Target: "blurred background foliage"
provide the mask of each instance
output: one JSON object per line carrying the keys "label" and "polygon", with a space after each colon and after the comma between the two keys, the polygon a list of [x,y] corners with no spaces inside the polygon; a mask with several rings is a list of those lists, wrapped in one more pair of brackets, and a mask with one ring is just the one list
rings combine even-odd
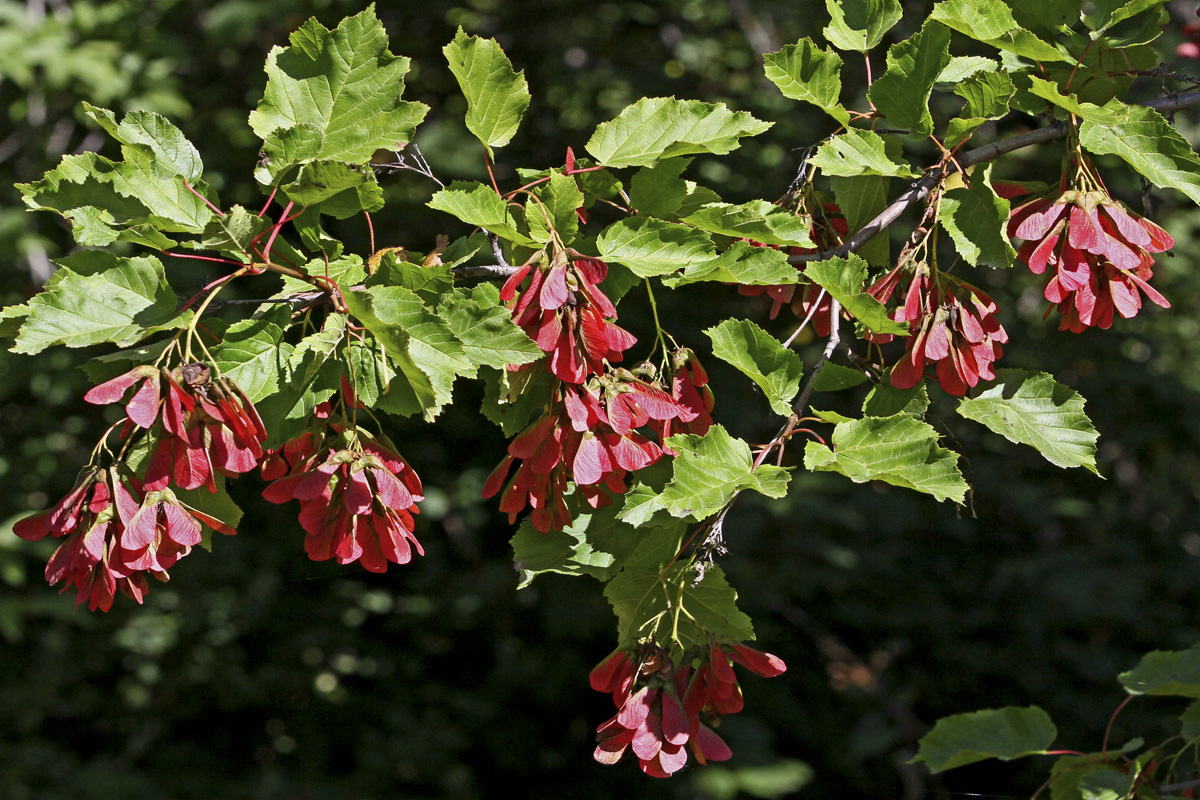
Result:
{"label": "blurred background foliage", "polygon": [[[1009,704],[1042,704],[1060,725],[1059,747],[1097,750],[1109,715],[1124,696],[1114,678],[1147,650],[1188,647],[1200,639],[1200,274],[1199,214],[1179,196],[1156,192],[1154,213],[1178,239],[1155,281],[1175,306],[1082,335],[1059,334],[1044,314],[1038,279],[1019,269],[975,275],[999,300],[1012,341],[1003,365],[1049,371],[1082,393],[1099,431],[1102,480],[1084,471],[1065,472],[957,417],[938,399],[941,431],[961,452],[974,492],[962,511],[887,486],[857,486],[835,476],[799,474],[784,502],[740,501],[726,527],[731,553],[722,561],[764,648],[783,657],[791,669],[777,680],[745,679],[747,709],[721,726],[735,760],[655,782],[627,762],[609,769],[591,761],[594,727],[612,714],[610,701],[587,688],[587,671],[615,645],[612,612],[591,579],[544,576],[519,593],[507,543],[513,528],[478,496],[483,478],[504,452],[501,434],[478,414],[479,391],[467,384],[438,425],[402,421],[389,431],[430,488],[417,529],[428,555],[384,575],[305,559],[293,511],[262,503],[254,475],[233,484],[246,515],[237,535],[189,557],[140,607],[121,599],[109,614],[91,614],[47,588],[40,574],[55,543],[16,540],[10,522],[64,494],[105,423],[103,412],[80,402],[87,383],[77,365],[97,352],[58,351],[31,358],[0,351],[0,719],[0,796],[9,800],[125,797],[330,799],[491,797],[503,789],[525,796],[715,798],[1028,796],[1045,777],[1045,762],[978,765],[932,779],[907,762],[926,727],[942,715]],[[805,149],[830,131],[827,117],[786,101],[761,76],[760,54],[819,32],[826,19],[818,4],[763,0],[557,1],[379,2],[394,52],[414,58],[406,95],[433,107],[416,141],[441,179],[482,177],[482,158],[461,122],[465,108],[439,50],[457,29],[497,38],[528,79],[535,99],[520,136],[501,153],[498,178],[561,163],[568,144],[580,152],[593,127],[641,96],[666,95],[725,102],[778,124],[728,158],[697,160],[688,174],[732,201],[783,194]],[[122,111],[144,107],[170,116],[197,145],[224,203],[260,204],[262,195],[249,176],[258,152],[245,118],[262,93],[264,54],[311,14],[330,27],[363,4],[326,0],[26,0],[0,0],[0,297],[5,305],[32,296],[71,241],[56,217],[25,213],[12,183],[37,179],[66,153],[115,147],[82,121],[81,100]],[[787,321],[768,322],[766,303],[703,284],[658,298],[665,325],[680,341],[704,348],[702,329],[727,316],[747,316],[786,335]],[[379,244],[428,250],[443,224],[423,209],[433,183],[404,172],[387,180],[391,205],[374,220]],[[754,442],[774,431],[765,401],[718,364],[709,364],[719,387],[717,417]],[[1144,699],[1121,714],[1113,739],[1164,737],[1181,706]],[[1051,146],[1012,157],[997,174],[1028,179],[1055,175],[1060,151]],[[1119,165],[1101,164],[1111,188],[1137,209],[1143,189]],[[649,341],[637,289],[623,303],[622,323]],[[1162,42],[1168,58],[1195,3],[1181,3]],[[911,34],[933,3],[917,2],[887,41]],[[352,219],[337,233],[365,251],[366,231]],[[826,407],[852,409],[862,397],[850,392],[824,399]],[[1176,121],[1191,142],[1200,139],[1193,113]],[[848,59],[846,84],[861,87],[864,69]],[[205,274],[178,270],[181,292]],[[1195,61],[1169,65],[1196,74]]]}

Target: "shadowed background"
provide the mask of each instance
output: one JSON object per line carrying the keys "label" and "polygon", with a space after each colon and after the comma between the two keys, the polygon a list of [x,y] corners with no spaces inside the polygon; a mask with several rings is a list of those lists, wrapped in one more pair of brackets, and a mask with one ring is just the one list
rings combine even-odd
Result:
{"label": "shadowed background", "polygon": [[[1188,647],[1200,639],[1200,420],[1200,278],[1196,274],[1198,214],[1178,193],[1155,192],[1153,214],[1178,240],[1154,282],[1175,306],[1081,335],[1060,334],[1028,270],[976,271],[974,279],[995,295],[1012,340],[1001,365],[1046,370],[1084,395],[1101,437],[1098,461],[1105,480],[1079,470],[1067,472],[956,417],[943,397],[936,425],[957,450],[974,492],[964,510],[883,485],[854,485],[834,475],[800,474],[783,502],[740,500],[727,522],[725,568],[757,630],[759,647],[784,657],[790,671],[772,681],[744,676],[747,709],[721,725],[735,759],[659,782],[642,776],[631,758],[612,768],[591,761],[594,728],[612,714],[611,701],[587,688],[587,672],[615,645],[615,619],[594,580],[549,575],[518,592],[508,542],[514,528],[478,492],[506,445],[498,430],[479,415],[480,389],[460,382],[455,403],[435,425],[399,420],[388,431],[429,488],[417,529],[427,556],[381,575],[306,559],[294,507],[266,504],[255,474],[230,484],[246,514],[237,534],[185,559],[140,607],[120,597],[109,614],[88,613],[46,586],[40,574],[55,542],[26,543],[11,534],[11,521],[62,496],[113,414],[80,401],[89,384],[77,365],[106,350],[51,351],[34,358],[0,351],[0,751],[0,798],[27,798],[477,798],[512,788],[525,796],[637,797],[952,797],[963,791],[1027,797],[1045,777],[1046,763],[983,764],[934,779],[906,763],[919,736],[941,715],[1004,705],[1042,705],[1059,724],[1061,748],[1098,749],[1108,716],[1125,695],[1114,678],[1147,650]],[[831,131],[829,118],[785,99],[762,76],[759,54],[819,33],[827,18],[817,4],[758,0],[571,3],[427,0],[378,4],[394,52],[414,59],[405,95],[433,107],[415,140],[441,180],[484,177],[481,149],[462,124],[465,105],[439,51],[458,28],[497,39],[529,81],[534,103],[516,139],[498,154],[497,178],[511,183],[516,168],[561,165],[568,144],[579,153],[594,127],[640,97],[666,95],[723,102],[778,124],[728,157],[696,160],[687,174],[733,202],[784,193],[806,149]],[[196,144],[223,203],[262,204],[251,174],[259,145],[245,121],[263,92],[265,53],[312,14],[328,27],[364,6],[347,2],[128,0],[99,2],[0,2],[0,301],[13,304],[31,296],[72,242],[57,216],[25,213],[12,183],[37,179],[66,153],[95,148],[116,158],[115,144],[84,123],[79,103],[163,112]],[[746,316],[785,336],[789,322],[768,322],[766,300],[742,298],[730,287],[701,285],[657,295],[664,326],[681,342],[708,352],[701,330],[728,316]],[[405,172],[384,180],[390,206],[374,217],[377,245],[427,250],[452,221],[424,209],[434,183]],[[762,441],[778,427],[764,400],[721,364],[707,358],[717,389],[716,418],[750,441]],[[1164,737],[1182,704],[1149,698],[1123,712],[1112,738]],[[1051,145],[1002,161],[998,176],[1032,180],[1055,175],[1061,150]],[[635,288],[621,305],[621,321],[649,347],[652,332],[643,292]],[[1112,192],[1140,211],[1141,188],[1126,169],[1100,161]],[[171,262],[167,266],[181,296],[214,277],[201,266]],[[911,34],[933,3],[911,3],[887,43]],[[365,225],[352,219],[336,232],[361,253],[368,249]],[[845,85],[862,87],[865,69],[847,57]],[[1194,114],[1176,121],[1190,141],[1198,141]],[[1181,35],[1172,27],[1162,42],[1167,58]],[[1196,61],[1171,64],[1196,74]],[[1142,100],[1161,92],[1148,81]]]}

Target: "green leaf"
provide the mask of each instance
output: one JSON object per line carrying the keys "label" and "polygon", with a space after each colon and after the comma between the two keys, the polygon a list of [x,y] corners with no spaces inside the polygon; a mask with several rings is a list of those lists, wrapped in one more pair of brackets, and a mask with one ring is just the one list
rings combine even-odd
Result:
{"label": "green leaf", "polygon": [[323,131],[314,124],[298,123],[293,127],[276,129],[264,137],[264,145],[260,162],[254,173],[255,179],[264,184],[272,184],[283,174],[296,166],[318,158],[321,153],[324,140]]}
{"label": "green leaf", "polygon": [[453,277],[449,266],[445,264],[435,264],[423,265],[404,260],[403,255],[395,251],[383,251],[379,256],[378,263],[373,274],[367,277],[365,283],[366,287],[383,286],[401,286],[417,294],[428,303],[439,303],[441,297],[452,290]]}
{"label": "green leaf", "polygon": [[912,138],[925,139],[933,132],[933,122],[928,107],[929,98],[939,74],[949,61],[948,49],[950,36],[950,30],[935,22],[927,21],[920,31],[906,40],[890,46],[887,55],[887,71],[872,84],[868,96],[880,113],[884,114],[892,125],[909,130]]}
{"label": "green leaf", "polygon": [[996,758],[1006,761],[1025,756],[1045,753],[1057,736],[1057,731],[1048,714],[1036,706],[1023,708],[1011,707],[955,715],[938,720],[933,729],[919,740],[919,753],[912,761],[924,761],[931,771],[935,773],[990,758]]}
{"label": "green leaf", "polygon": [[[266,60],[268,80],[263,99],[250,117],[251,128],[264,142],[264,154],[271,162],[269,179],[278,177],[287,166],[314,159],[366,164],[377,149],[397,150],[409,142],[428,109],[424,104],[400,101],[410,60],[392,55],[387,48],[387,36],[371,5],[358,15],[347,18],[332,32],[312,18],[290,36],[290,48],[273,47]],[[298,129],[295,134],[285,135],[291,129]]]}
{"label": "green leaf", "polygon": [[681,205],[674,215],[678,217],[686,217],[706,205],[722,202],[720,196],[715,192],[692,181],[685,181],[687,193]]}
{"label": "green leaf", "polygon": [[804,273],[805,277],[824,288],[853,317],[875,333],[889,333],[906,336],[909,331],[907,323],[898,323],[888,318],[885,307],[876,299],[863,291],[868,269],[866,262],[854,253],[847,258],[833,258],[807,264]]}
{"label": "green leaf", "polygon": [[957,467],[958,454],[938,446],[936,433],[932,427],[906,414],[901,413],[890,417],[871,417],[837,424],[832,437],[833,449],[816,442],[808,442],[805,452],[805,466],[812,471],[830,471],[845,475],[857,483],[878,480],[929,494],[941,501],[949,499],[961,504],[968,487]]}
{"label": "green leaf", "polygon": [[1097,155],[1114,154],[1125,160],[1130,166],[1157,186],[1178,189],[1195,202],[1200,203],[1200,159],[1183,136],[1170,125],[1157,111],[1145,106],[1129,106],[1127,119],[1116,124],[1106,125],[1086,119],[1080,128],[1079,142],[1087,150]]}
{"label": "green leaf", "polygon": [[[217,490],[214,494],[204,487],[188,490],[174,488],[164,490],[164,494],[174,495],[176,499],[188,507],[219,520],[235,530],[242,519],[243,513],[230,496],[226,488],[225,476],[218,474],[213,476]],[[203,542],[209,542],[205,549],[211,551],[210,538],[206,535]]]}
{"label": "green leaf", "polygon": [[189,182],[199,181],[203,172],[203,166],[198,152],[176,127],[165,118],[153,112],[141,111],[130,111],[118,125],[114,112],[107,109],[97,107],[85,102],[83,106],[85,113],[102,127],[115,139],[134,152],[151,153],[153,161],[163,174],[177,175]]}
{"label": "green leaf", "polygon": [[467,128],[487,147],[489,156],[493,155],[492,148],[506,145],[515,133],[530,102],[530,95],[523,71],[519,73],[515,72],[508,58],[495,40],[469,36],[459,27],[454,40],[443,49],[451,70],[467,100],[468,109],[466,117]]}
{"label": "green leaf", "polygon": [[219,345],[211,349],[217,367],[223,377],[233,380],[247,395],[252,402],[256,402],[277,391],[280,374],[284,371],[290,352],[282,348],[283,330],[274,322],[266,318],[252,318],[238,321],[227,329]]}
{"label": "green leaf", "polygon": [[1135,668],[1119,675],[1118,679],[1130,695],[1164,695],[1200,698],[1200,644],[1183,651],[1155,651],[1144,655]]}
{"label": "green leaf", "polygon": [[689,158],[664,159],[652,167],[642,167],[633,175],[629,195],[631,206],[643,215],[670,220],[688,197],[688,183],[679,177],[693,159]]}
{"label": "green leaf", "polygon": [[922,382],[909,389],[898,389],[886,384],[876,384],[870,391],[865,399],[862,410],[865,416],[876,417],[888,417],[903,412],[917,418],[923,418],[929,404],[929,399],[926,384]]}
{"label": "green leaf", "polygon": [[1118,101],[1114,101],[1102,107],[1091,103],[1081,102],[1075,95],[1064,95],[1054,83],[1035,76],[1029,76],[1030,87],[1029,92],[1035,96],[1048,100],[1053,104],[1088,121],[1101,125],[1108,126],[1129,120],[1129,113],[1133,108]]}
{"label": "green leaf", "polygon": [[814,104],[828,113],[844,126],[849,124],[849,114],[840,102],[841,83],[840,74],[843,59],[834,52],[821,50],[807,37],[774,53],[764,55],[765,74],[787,98]]}
{"label": "green leaf", "polygon": [[831,17],[831,23],[822,31],[825,38],[838,49],[865,52],[877,46],[885,33],[901,20],[902,10],[899,0],[826,0],[826,7]]}
{"label": "green leaf", "polygon": [[562,531],[538,532],[528,520],[522,523],[511,540],[514,553],[514,562],[520,576],[519,588],[526,588],[537,575],[549,572],[571,575],[589,575],[601,581],[608,581],[617,574],[640,543],[648,536],[677,537],[685,523],[674,520],[673,530],[659,530],[639,529],[619,519],[617,515],[624,505],[619,501],[593,511],[586,509],[575,517]]}
{"label": "green leaf", "polygon": [[952,90],[967,101],[960,115],[964,118],[979,119],[999,119],[1009,112],[1009,102],[1017,91],[1007,72],[978,72],[960,81]]}
{"label": "green leaf", "polygon": [[128,371],[132,365],[150,363],[156,361],[171,343],[171,339],[161,339],[154,342],[123,349],[95,357],[80,366],[93,384],[103,383]]}
{"label": "green leaf", "polygon": [[826,362],[814,379],[813,386],[815,391],[838,391],[860,385],[869,378],[861,371],[836,364]]}
{"label": "green leaf", "polygon": [[682,218],[682,222],[709,232],[740,238],[745,238],[769,245],[792,246],[811,248],[815,246],[809,236],[810,220],[799,216],[789,210],[775,205],[765,200],[757,200],[742,204],[715,203],[706,205]]}
{"label": "green leaf", "polygon": [[857,129],[850,129],[833,137],[820,147],[810,162],[828,176],[851,176],[866,175],[914,178],[918,175],[907,163],[893,159],[887,152],[887,141],[881,136],[873,132]]}
{"label": "green leaf", "polygon": [[250,244],[255,238],[271,227],[271,222],[260,217],[240,205],[234,205],[227,214],[213,217],[206,226],[200,241],[184,243],[187,248],[231,252],[244,257],[249,250]]}
{"label": "green leaf", "polygon": [[792,413],[791,403],[798,392],[803,370],[802,362],[797,354],[785,348],[772,336],[754,323],[747,320],[729,319],[703,332],[713,341],[713,355],[732,365],[756,383],[763,392],[775,413],[787,417]]}
{"label": "green leaf", "polygon": [[514,437],[527,427],[531,420],[540,415],[551,401],[553,393],[558,386],[557,380],[548,370],[532,369],[517,372],[481,367],[480,371],[484,382],[484,398],[481,408],[483,415],[500,427],[506,437]]}
{"label": "green leaf", "polygon": [[[841,209],[850,233],[858,231],[887,207],[890,178],[879,176],[862,175],[851,177],[831,177],[830,182],[838,207]],[[890,264],[889,240],[884,228],[856,251],[857,255],[873,266],[885,266]]]}
{"label": "green leaf", "polygon": [[[77,241],[88,246],[105,246],[132,232],[136,241],[149,236],[160,244],[164,237],[155,231],[201,233],[213,214],[201,196],[212,194],[200,178],[202,167],[196,150],[176,127],[153,112],[130,112],[118,126],[112,112],[85,104],[85,111],[121,142],[122,161],[115,162],[93,153],[65,156],[57,168],[45,174],[41,181],[17,185],[30,209],[55,211],[74,223]],[[195,191],[189,192],[185,180]]]}
{"label": "green leaf", "polygon": [[660,507],[664,508],[673,516],[702,520],[721,510],[738,492],[747,489],[775,498],[784,496],[790,476],[786,470],[772,466],[761,466],[754,470],[749,445],[733,437],[720,425],[713,425],[703,437],[691,434],[678,434],[668,438],[667,444],[678,453],[673,463],[673,477],[660,496]]}
{"label": "green leaf", "polygon": [[981,73],[996,73],[1000,67],[999,63],[993,59],[978,56],[952,57],[936,78],[935,88],[940,91],[952,91],[962,82]]}
{"label": "green leaf", "polygon": [[[1127,776],[1115,771],[1110,762],[1123,753],[1110,747],[1107,752],[1086,754],[1078,756],[1064,756],[1057,758],[1051,768],[1051,777],[1049,781],[1050,796],[1051,800],[1092,800],[1103,795],[1105,783],[1112,788],[1114,784],[1119,784],[1121,778],[1136,779],[1138,770],[1130,769]],[[1115,800],[1129,793],[1124,792],[1118,795],[1107,794],[1107,800]],[[1136,749],[1125,746],[1120,750]]]}
{"label": "green leaf", "polygon": [[1180,717],[1182,725],[1181,730],[1181,734],[1184,739],[1189,740],[1200,738],[1200,700],[1193,701]]}
{"label": "green leaf", "polygon": [[399,396],[393,398],[389,387],[396,375],[390,359],[374,339],[367,337],[361,341],[350,341],[346,351],[349,364],[347,379],[352,386],[357,400],[363,405],[377,412],[395,413],[404,416],[419,412],[419,407],[409,408],[398,402]]}
{"label": "green leaf", "polygon": [[361,292],[349,292],[344,294],[348,309],[384,347],[398,369],[408,381],[427,421],[431,421],[450,400],[454,379],[459,376],[475,377],[476,369],[445,321],[424,305],[419,296],[403,287],[371,287]]}
{"label": "green leaf", "polygon": [[709,261],[715,257],[715,248],[709,234],[685,225],[667,222],[652,217],[625,217],[602,231],[597,240],[597,246],[604,261],[622,264],[641,277],[663,275],[680,270],[698,261]]}
{"label": "green leaf", "polygon": [[1091,770],[1082,775],[1077,785],[1082,800],[1121,800],[1130,796],[1135,782],[1138,777],[1136,770],[1120,770],[1109,767],[1103,769]]}
{"label": "green leaf", "polygon": [[507,365],[522,365],[540,358],[546,354],[512,320],[510,312],[504,306],[486,303],[486,292],[477,291],[470,295],[460,290],[446,295],[438,312],[462,347],[464,355],[475,365],[503,368]]}
{"label": "green leaf", "polygon": [[302,386],[307,386],[316,379],[318,373],[333,357],[346,334],[347,318],[345,314],[330,314],[326,318],[320,331],[305,336],[294,348],[288,359],[289,372],[292,382]]}
{"label": "green leaf", "polygon": [[301,166],[295,179],[280,188],[288,199],[302,206],[322,204],[321,211],[337,218],[347,218],[362,211],[375,212],[384,206],[382,189],[378,186],[374,172],[369,165],[316,159]]}
{"label": "green leaf", "polygon": [[1048,36],[1061,26],[1070,26],[1079,21],[1081,8],[1083,0],[1005,0],[1019,24],[1031,30],[1045,30]]}
{"label": "green leaf", "polygon": [[1084,399],[1074,391],[1058,383],[1047,373],[1003,369],[997,371],[998,382],[975,397],[961,399],[958,409],[960,415],[978,422],[1011,441],[1032,446],[1053,464],[1064,468],[1082,466],[1095,473],[1095,443],[1099,435],[1084,412]]}
{"label": "green leaf", "polygon": [[996,195],[990,184],[991,163],[973,173],[970,187],[963,186],[946,191],[938,208],[938,220],[950,235],[959,254],[972,266],[1011,267],[1016,255],[1007,235],[1007,227],[1010,211],[1010,202]]}
{"label": "green leaf", "polygon": [[721,255],[713,259],[689,264],[681,275],[670,275],[663,278],[662,282],[671,288],[701,281],[715,281],[743,285],[777,285],[798,283],[800,274],[796,268],[788,263],[786,254],[782,250],[766,247],[759,247],[743,241],[735,241]]}
{"label": "green leaf", "polygon": [[732,112],[722,103],[716,105],[694,100],[678,100],[674,98],[645,98],[626,108],[615,120],[600,124],[586,146],[589,153],[601,164],[612,167],[651,166],[663,159],[699,153],[724,154],[738,148],[741,137],[757,135],[767,130],[773,124],[757,120],[747,112]]}
{"label": "green leaf", "polygon": [[1065,61],[1075,60],[1052,44],[1040,39],[1031,32],[1019,26],[1007,5],[999,0],[943,0],[934,6],[931,18],[969,37],[1005,51],[1037,61]]}
{"label": "green leaf", "polygon": [[1145,11],[1163,6],[1167,0],[1095,0],[1089,5],[1094,9],[1091,13],[1082,15],[1082,22],[1097,34],[1120,22]]}
{"label": "green leaf", "polygon": [[[754,639],[751,621],[736,606],[736,592],[729,586],[720,567],[709,565],[699,583],[693,578],[695,567],[676,557],[685,527],[676,532],[652,535],[642,541],[619,574],[608,583],[605,593],[617,616],[619,641],[626,647],[648,632],[643,627],[656,618],[664,616],[671,620],[678,620],[677,641],[680,647],[708,646],[708,632],[738,641]],[[678,603],[679,613],[674,612]]]}
{"label": "green leaf", "polygon": [[552,233],[556,233],[564,245],[573,241],[578,231],[579,221],[576,210],[584,205],[584,197],[573,177],[556,172],[551,174],[548,182],[534,189],[533,196],[526,203],[526,216],[531,238],[539,242],[547,243],[553,238]]}
{"label": "green leaf", "polygon": [[302,340],[300,358],[296,357],[292,345],[286,342],[282,343],[280,358],[288,365],[278,379],[278,390],[255,403],[256,407],[268,430],[269,436],[263,447],[276,448],[299,435],[312,423],[312,415],[316,406],[331,397],[340,383],[341,370],[336,360],[328,360],[323,348],[307,346]]}
{"label": "green leaf", "polygon": [[19,331],[12,352],[34,354],[54,345],[82,347],[107,341],[126,348],[158,331],[182,328],[192,320],[192,311],[178,311],[176,295],[167,282],[163,265],[154,257],[121,258],[106,251],[87,250],[77,252],[58,261],[60,267],[47,282],[43,290],[24,306],[28,313]]}
{"label": "green leaf", "polygon": [[491,187],[475,182],[455,181],[449,187],[436,192],[428,203],[431,208],[451,214],[469,225],[476,226],[514,243],[531,247],[539,247],[537,243],[522,231],[523,226],[515,212]]}

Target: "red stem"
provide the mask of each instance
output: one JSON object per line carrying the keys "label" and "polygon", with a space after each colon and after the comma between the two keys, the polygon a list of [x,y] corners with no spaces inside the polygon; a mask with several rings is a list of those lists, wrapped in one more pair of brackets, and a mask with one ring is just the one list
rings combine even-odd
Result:
{"label": "red stem", "polygon": [[167,251],[164,255],[181,258],[191,259],[230,264],[239,267],[244,266],[239,262],[229,259],[217,257],[211,257],[192,254],[186,254]]}
{"label": "red stem", "polygon": [[283,210],[280,221],[276,225],[272,227],[271,232],[262,255],[262,260],[267,263],[270,263],[270,251],[282,225],[291,219],[287,216],[294,204],[291,200]]}
{"label": "red stem", "polygon": [[183,182],[188,191],[200,199],[215,213],[219,216],[225,216],[224,212],[214,205],[206,198],[200,194],[185,180]]}
{"label": "red stem", "polygon": [[260,212],[258,216],[261,218],[265,216],[276,194],[278,187],[273,187],[271,192]]}
{"label": "red stem", "polygon": [[1116,709],[1111,716],[1106,728],[1102,744],[1101,755],[1103,759],[1106,756],[1109,738],[1115,719],[1127,704],[1132,701],[1135,695],[1129,695]]}
{"label": "red stem", "polygon": [[488,174],[493,186],[494,190],[498,195],[503,196],[499,189],[498,184],[494,175],[492,168],[491,160],[487,153],[486,146],[485,148],[485,164]]}
{"label": "red stem", "polygon": [[183,305],[180,311],[186,310],[202,296],[214,288],[236,276],[241,273],[236,272],[231,274],[222,276],[212,281],[203,288]]}

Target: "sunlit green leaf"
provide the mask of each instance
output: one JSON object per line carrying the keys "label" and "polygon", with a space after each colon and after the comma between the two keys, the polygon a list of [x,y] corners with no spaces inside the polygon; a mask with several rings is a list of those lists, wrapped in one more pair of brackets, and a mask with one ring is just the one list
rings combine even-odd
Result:
{"label": "sunlit green leaf", "polygon": [[932,133],[933,123],[928,107],[929,98],[939,74],[949,61],[948,48],[951,31],[936,22],[928,21],[920,31],[911,37],[890,47],[887,54],[887,71],[872,84],[868,96],[880,113],[884,114],[893,126],[909,130],[913,138],[924,139]]}
{"label": "sunlit green leaf", "polygon": [[511,314],[504,306],[485,303],[486,292],[477,291],[472,294],[455,292],[445,295],[438,312],[461,345],[465,356],[475,365],[502,368],[508,365],[522,365],[542,357],[544,353],[512,320]]}
{"label": "sunlit green leaf", "polygon": [[550,242],[554,233],[564,245],[571,244],[578,230],[579,220],[575,210],[583,206],[584,198],[573,177],[555,172],[550,175],[548,182],[534,189],[526,205],[526,217],[531,237],[539,242]]}
{"label": "sunlit green leaf", "polygon": [[665,618],[661,625],[677,634],[680,647],[708,646],[708,632],[738,641],[753,639],[754,635],[750,619],[736,607],[736,592],[729,586],[720,567],[710,565],[699,582],[694,580],[694,567],[685,560],[676,558],[683,528],[671,534],[652,535],[642,541],[619,574],[608,583],[605,594],[617,615],[619,641],[626,646],[649,633],[655,620]]}
{"label": "sunlit green leaf", "polygon": [[1200,203],[1200,159],[1185,138],[1156,111],[1146,106],[1128,106],[1128,119],[1111,125],[1085,120],[1080,129],[1079,142],[1087,150],[1098,155],[1110,154],[1117,155],[1157,186],[1176,189],[1184,193],[1194,202]]}
{"label": "sunlit green leaf", "polygon": [[1058,383],[1047,373],[1003,369],[997,371],[997,384],[983,391],[973,398],[963,398],[959,403],[959,414],[982,424],[1011,441],[1032,446],[1052,463],[1063,468],[1082,466],[1095,473],[1095,444],[1099,435],[1084,412],[1084,399],[1076,392]]}
{"label": "sunlit green leaf", "polygon": [[703,519],[719,511],[740,491],[749,489],[777,499],[785,494],[790,476],[786,470],[772,466],[761,466],[754,470],[749,445],[740,439],[734,438],[721,425],[714,425],[703,437],[691,434],[679,434],[669,437],[668,445],[679,453],[674,460],[674,476],[661,495],[661,505],[674,516]]}
{"label": "sunlit green leaf", "polygon": [[755,246],[747,242],[739,241],[732,243],[726,251],[711,260],[693,262],[687,266],[682,274],[668,275],[662,278],[663,283],[671,288],[702,281],[714,281],[742,285],[776,285],[798,283],[800,274],[796,268],[788,263],[786,254],[778,249]]}
{"label": "sunlit green leaf", "polygon": [[232,380],[255,402],[277,391],[280,374],[284,370],[289,353],[279,347],[283,341],[283,331],[276,323],[265,318],[251,318],[236,322],[226,330],[219,345],[212,349],[216,365],[224,377]]}
{"label": "sunlit green leaf", "polygon": [[833,258],[807,264],[804,273],[805,277],[824,288],[853,317],[874,332],[907,335],[909,331],[907,323],[898,323],[890,319],[884,306],[875,298],[864,291],[868,268],[866,262],[854,253],[847,258]]}
{"label": "sunlit green leaf", "polygon": [[845,475],[857,483],[878,480],[929,494],[941,501],[950,499],[961,504],[968,487],[957,467],[958,454],[938,446],[938,435],[932,427],[902,412],[894,416],[882,418],[871,417],[837,424],[832,437],[832,448],[816,442],[808,442],[805,451],[805,466],[812,471],[831,471]]}
{"label": "sunlit green leaf", "polygon": [[1071,58],[1051,43],[1041,40],[1031,32],[1019,26],[1014,18],[1010,9],[1000,0],[942,0],[934,6],[931,18],[973,39],[1036,61],[1065,61]]}
{"label": "sunlit green leaf", "polygon": [[849,124],[849,115],[840,102],[841,83],[840,74],[842,58],[832,51],[827,52],[820,49],[807,37],[774,53],[764,55],[765,74],[780,90],[785,97],[810,103],[824,110],[843,125]]}
{"label": "sunlit green leaf", "polygon": [[850,129],[835,136],[820,147],[810,162],[828,176],[855,176],[862,175],[912,177],[918,176],[907,162],[895,159],[887,151],[887,141],[881,136],[873,132],[859,129]]}
{"label": "sunlit green leaf", "polygon": [[824,37],[839,49],[865,52],[879,44],[884,34],[902,18],[902,8],[898,0],[826,0],[826,7],[831,17],[831,22],[823,31]]}
{"label": "sunlit green leaf", "polygon": [[31,355],[53,345],[80,347],[105,342],[127,347],[158,331],[181,328],[192,320],[192,311],[178,312],[176,295],[167,282],[163,265],[154,257],[121,258],[106,251],[88,250],[75,253],[60,260],[60,269],[54,273],[41,292],[23,306],[28,311],[11,351]]}
{"label": "sunlit green leaf", "polygon": [[814,245],[809,237],[810,220],[764,200],[757,200],[738,205],[723,203],[708,204],[682,218],[682,222],[710,232],[734,237],[750,239],[763,244],[812,248]]}
{"label": "sunlit green leaf", "polygon": [[496,40],[467,35],[460,26],[454,40],[443,49],[451,70],[467,100],[468,108],[466,119],[467,128],[487,146],[491,155],[491,148],[506,145],[515,133],[530,102],[530,96],[523,72],[515,72],[507,56]]}
{"label": "sunlit green leaf", "polygon": [[[399,149],[409,142],[428,109],[424,104],[400,101],[410,60],[392,55],[387,48],[387,36],[372,7],[345,20],[332,32],[312,18],[290,35],[290,47],[273,47],[266,60],[267,84],[262,102],[250,116],[250,126],[265,142],[263,155],[273,163],[268,181],[279,175],[285,166],[315,158],[364,165],[378,149]],[[294,136],[283,132],[303,126]]]}
{"label": "sunlit green leaf", "polygon": [[996,195],[990,184],[991,164],[974,172],[969,187],[963,186],[946,191],[938,208],[938,220],[951,237],[959,254],[969,264],[996,267],[1010,267],[1017,255],[1006,234],[1010,211],[1009,201]]}
{"label": "sunlit green leaf", "polygon": [[451,214],[469,225],[476,226],[500,237],[522,245],[536,247],[537,243],[523,231],[523,221],[518,218],[516,209],[509,205],[490,187],[480,183],[457,181],[437,192],[428,203],[431,208]]}
{"label": "sunlit green leaf", "polygon": [[713,342],[713,355],[732,365],[753,381],[762,390],[775,413],[786,417],[791,414],[791,403],[799,389],[803,368],[800,358],[793,351],[786,349],[773,336],[749,320],[730,319],[704,332]]}
{"label": "sunlit green leaf", "polygon": [[606,228],[597,239],[597,246],[603,260],[622,264],[641,277],[663,275],[683,269],[693,263],[711,261],[716,255],[712,239],[706,232],[685,225],[639,216],[622,219]]}
{"label": "sunlit green leaf", "polygon": [[723,104],[710,104],[695,100],[678,100],[674,98],[644,98],[627,108],[614,120],[600,124],[586,146],[588,151],[599,163],[612,167],[651,166],[663,159],[699,153],[725,154],[738,147],[742,137],[760,134],[772,125],[756,119],[747,112],[732,112]]}

